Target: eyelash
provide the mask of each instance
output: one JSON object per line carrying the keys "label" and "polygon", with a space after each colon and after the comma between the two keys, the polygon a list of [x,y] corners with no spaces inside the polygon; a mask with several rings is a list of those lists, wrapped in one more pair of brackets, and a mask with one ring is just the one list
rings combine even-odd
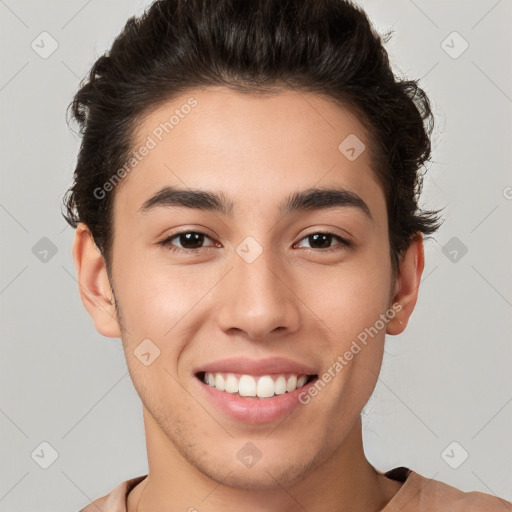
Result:
{"label": "eyelash", "polygon": [[[158,243],[160,245],[166,248],[170,251],[178,253],[196,253],[204,248],[190,249],[182,249],[171,244],[170,243],[171,240],[181,235],[193,233],[201,235],[211,239],[212,238],[200,231],[188,230],[185,231],[177,232]],[[306,248],[307,251],[312,252],[324,252],[330,253],[351,247],[352,243],[336,234],[325,231],[318,231],[309,234],[302,238],[299,242],[316,234],[329,235],[341,243],[333,248],[321,249],[310,249]]]}

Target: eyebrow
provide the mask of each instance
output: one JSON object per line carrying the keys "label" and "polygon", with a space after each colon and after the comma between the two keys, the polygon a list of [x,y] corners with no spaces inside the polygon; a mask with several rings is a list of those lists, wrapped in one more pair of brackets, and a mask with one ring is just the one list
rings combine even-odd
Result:
{"label": "eyebrow", "polygon": [[[159,207],[178,207],[217,212],[232,217],[235,204],[221,192],[216,192],[193,189],[188,189],[166,186],[161,189],[143,203],[139,209],[140,213],[145,214]],[[279,207],[280,215],[286,215],[297,211],[322,210],[340,207],[348,207],[357,208],[371,220],[373,220],[369,207],[360,196],[350,191],[340,188],[320,188],[316,187],[293,193],[284,200]]]}

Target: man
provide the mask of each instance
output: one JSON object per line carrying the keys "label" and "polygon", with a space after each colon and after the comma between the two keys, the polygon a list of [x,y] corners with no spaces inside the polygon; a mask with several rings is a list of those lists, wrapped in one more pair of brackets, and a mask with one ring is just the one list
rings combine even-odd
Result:
{"label": "man", "polygon": [[73,102],[74,117],[82,124],[84,137],[67,206],[69,220],[76,228],[73,252],[83,302],[101,335],[122,339],[130,375],[142,402],[150,473],[123,482],[108,495],[81,509],[124,512],[171,511],[363,511],[512,510],[512,504],[488,494],[463,492],[401,466],[383,474],[368,463],[363,450],[360,413],[375,388],[382,361],[385,337],[403,332],[414,309],[424,264],[423,237],[439,228],[437,212],[420,212],[416,200],[421,181],[418,170],[430,155],[429,131],[423,124],[431,115],[428,99],[415,82],[396,82],[379,39],[362,11],[344,0],[164,1],[155,2],[140,19],[130,19],[109,53],[99,58]]}

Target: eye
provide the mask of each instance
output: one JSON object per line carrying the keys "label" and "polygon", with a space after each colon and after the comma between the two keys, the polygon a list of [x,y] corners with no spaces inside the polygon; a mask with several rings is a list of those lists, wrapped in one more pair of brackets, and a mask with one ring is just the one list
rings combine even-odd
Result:
{"label": "eye", "polygon": [[[318,249],[322,252],[331,252],[344,249],[350,247],[351,243],[347,240],[336,234],[328,232],[316,232],[306,236],[301,240],[308,240],[310,244],[323,246],[319,248],[312,247],[315,253]],[[333,239],[338,241],[339,243],[333,247],[331,243]]]}
{"label": "eye", "polygon": [[[203,247],[194,247],[198,245],[201,246],[205,238],[212,239],[204,233],[196,231],[183,231],[174,234],[159,242],[159,244],[174,252],[193,253],[197,252]],[[171,242],[176,238],[182,243],[182,247],[177,247]]]}
{"label": "eye", "polygon": [[[174,234],[166,238],[158,244],[173,252],[192,253],[196,253],[202,248],[205,238],[212,240],[209,236],[202,232],[196,231],[183,231]],[[314,245],[320,245],[320,247],[313,247],[309,250],[325,252],[331,252],[350,247],[351,243],[347,240],[333,233],[327,232],[315,232],[305,237],[300,241],[307,240]],[[172,241],[177,238],[182,247],[177,247]],[[330,245],[333,239],[339,242],[334,246]],[[219,246],[216,242],[208,247]]]}

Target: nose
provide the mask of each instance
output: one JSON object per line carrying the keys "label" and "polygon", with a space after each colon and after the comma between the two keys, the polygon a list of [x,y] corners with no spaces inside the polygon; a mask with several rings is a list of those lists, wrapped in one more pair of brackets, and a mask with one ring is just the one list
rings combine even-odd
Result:
{"label": "nose", "polygon": [[253,340],[260,340],[267,339],[274,332],[280,336],[298,331],[300,323],[300,306],[301,302],[293,290],[293,277],[290,272],[272,253],[271,249],[264,249],[253,261],[242,252],[234,252],[231,270],[221,283],[220,297],[221,305],[218,311],[218,319],[219,327],[226,333],[240,332],[246,337]]}

